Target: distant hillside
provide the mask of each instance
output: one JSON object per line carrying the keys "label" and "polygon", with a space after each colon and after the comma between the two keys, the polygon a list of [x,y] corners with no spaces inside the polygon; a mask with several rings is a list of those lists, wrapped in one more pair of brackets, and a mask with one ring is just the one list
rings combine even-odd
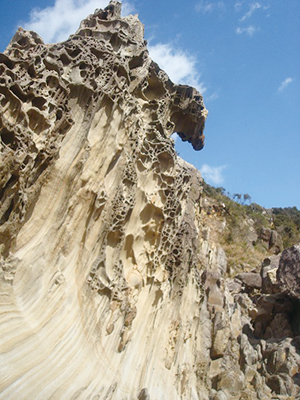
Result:
{"label": "distant hillside", "polygon": [[231,274],[243,269],[247,270],[254,269],[259,266],[261,261],[270,254],[277,254],[295,244],[300,242],[300,211],[295,207],[266,209],[255,203],[251,203],[251,197],[247,194],[235,194],[232,196],[226,193],[224,188],[211,186],[204,182],[203,185],[203,195],[202,210],[209,220],[209,216],[214,215],[214,226],[219,220],[219,229],[214,228],[215,232],[219,232],[217,239],[222,245],[228,258],[228,272]]}

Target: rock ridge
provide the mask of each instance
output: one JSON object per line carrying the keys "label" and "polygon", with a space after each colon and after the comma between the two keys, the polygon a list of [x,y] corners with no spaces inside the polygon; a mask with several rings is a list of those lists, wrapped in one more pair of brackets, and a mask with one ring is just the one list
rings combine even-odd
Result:
{"label": "rock ridge", "polygon": [[0,397],[7,399],[113,399],[117,400],[146,399],[288,399],[299,396],[299,345],[297,282],[288,280],[290,261],[299,255],[283,253],[278,268],[279,257],[262,265],[260,273],[240,274],[235,279],[227,277],[227,257],[220,244],[207,234],[208,226],[203,203],[203,183],[200,172],[176,155],[172,133],[176,132],[196,150],[202,149],[204,142],[203,130],[207,113],[201,94],[189,86],[174,84],[149,56],[142,25],[136,16],[121,17],[121,2],[111,1],[104,10],[97,10],[83,21],[76,33],[65,42],[47,45],[36,33],[18,30],[4,54],[0,54],[0,120],[1,134],[0,213],[0,360],[1,364]]}

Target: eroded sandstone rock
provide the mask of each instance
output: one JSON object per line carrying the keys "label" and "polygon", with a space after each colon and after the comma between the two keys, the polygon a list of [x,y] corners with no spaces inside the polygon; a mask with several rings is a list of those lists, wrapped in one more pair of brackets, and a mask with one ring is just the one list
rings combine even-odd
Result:
{"label": "eroded sandstone rock", "polygon": [[[136,16],[121,17],[121,4],[113,0],[105,10],[98,10],[82,22],[78,31],[65,42],[46,46],[37,34],[19,29],[4,54],[0,55],[1,190],[0,329],[0,358],[1,366],[0,397],[7,399],[243,399],[274,399],[278,396],[297,396],[299,392],[299,343],[293,321],[288,320],[295,307],[293,300],[272,293],[270,299],[267,293],[246,293],[242,285],[228,283],[226,254],[209,232],[202,205],[202,179],[198,171],[176,155],[171,135],[175,130],[197,150],[203,147],[203,126],[207,114],[201,95],[193,88],[173,84],[165,73],[149,58],[142,25]],[[287,328],[284,337],[277,327],[285,324]]]}

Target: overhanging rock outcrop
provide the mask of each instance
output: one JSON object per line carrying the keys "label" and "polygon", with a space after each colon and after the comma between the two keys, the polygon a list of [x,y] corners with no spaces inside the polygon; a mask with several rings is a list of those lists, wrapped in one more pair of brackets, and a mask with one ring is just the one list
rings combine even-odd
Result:
{"label": "overhanging rock outcrop", "polygon": [[[75,137],[85,148],[97,140],[103,149],[107,149],[106,163],[116,162],[122,152],[137,158],[140,169],[147,169],[152,162],[162,159],[166,170],[173,164],[174,149],[169,137],[173,131],[178,131],[182,138],[191,142],[195,149],[202,149],[204,140],[203,131],[205,118],[207,113],[200,95],[196,90],[189,87],[173,84],[164,72],[149,58],[146,43],[143,38],[143,27],[136,16],[120,17],[120,3],[112,2],[107,10],[99,10],[82,22],[78,31],[67,42],[47,46],[35,32],[27,32],[20,28],[15,35],[5,53],[0,55],[1,69],[0,95],[1,99],[1,125],[2,153],[5,169],[1,175],[1,182],[4,200],[1,207],[1,222],[5,224],[0,234],[3,242],[11,241],[25,217],[28,205],[34,203],[34,198],[40,187],[41,176],[49,172],[49,167],[59,155],[62,141],[70,136]],[[148,152],[147,136],[157,137],[157,158]],[[14,224],[7,223],[9,219],[16,219]]]}
{"label": "overhanging rock outcrop", "polygon": [[77,32],[63,43],[46,45],[36,33],[19,29],[4,54],[0,54],[1,192],[0,329],[0,397],[6,399],[236,399],[272,399],[274,393],[291,396],[297,395],[297,354],[293,350],[283,359],[280,379],[276,381],[276,361],[268,371],[266,345],[259,337],[252,342],[246,333],[258,314],[255,306],[246,293],[236,294],[225,285],[226,255],[218,244],[208,240],[202,218],[201,195],[201,176],[195,168],[177,157],[171,135],[175,130],[197,150],[203,147],[203,129],[207,113],[201,95],[193,88],[173,84],[165,73],[149,57],[141,23],[136,16],[121,17],[121,3],[112,1],[105,10],[98,10],[82,22]]}

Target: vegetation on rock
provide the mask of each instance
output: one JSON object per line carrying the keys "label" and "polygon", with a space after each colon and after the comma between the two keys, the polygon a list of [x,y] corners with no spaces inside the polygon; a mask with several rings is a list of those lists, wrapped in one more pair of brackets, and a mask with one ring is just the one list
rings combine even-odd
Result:
{"label": "vegetation on rock", "polygon": [[[218,219],[223,221],[224,230],[220,234],[218,238],[222,244],[228,259],[228,271],[230,274],[235,273],[240,270],[250,270],[258,267],[263,259],[271,254],[276,254],[293,245],[300,242],[300,211],[295,207],[267,209],[255,203],[245,204],[246,202],[250,202],[251,198],[249,194],[235,194],[232,196],[221,187],[214,187],[203,181],[203,209],[206,214],[213,213]],[[271,238],[273,234],[273,243]]]}

